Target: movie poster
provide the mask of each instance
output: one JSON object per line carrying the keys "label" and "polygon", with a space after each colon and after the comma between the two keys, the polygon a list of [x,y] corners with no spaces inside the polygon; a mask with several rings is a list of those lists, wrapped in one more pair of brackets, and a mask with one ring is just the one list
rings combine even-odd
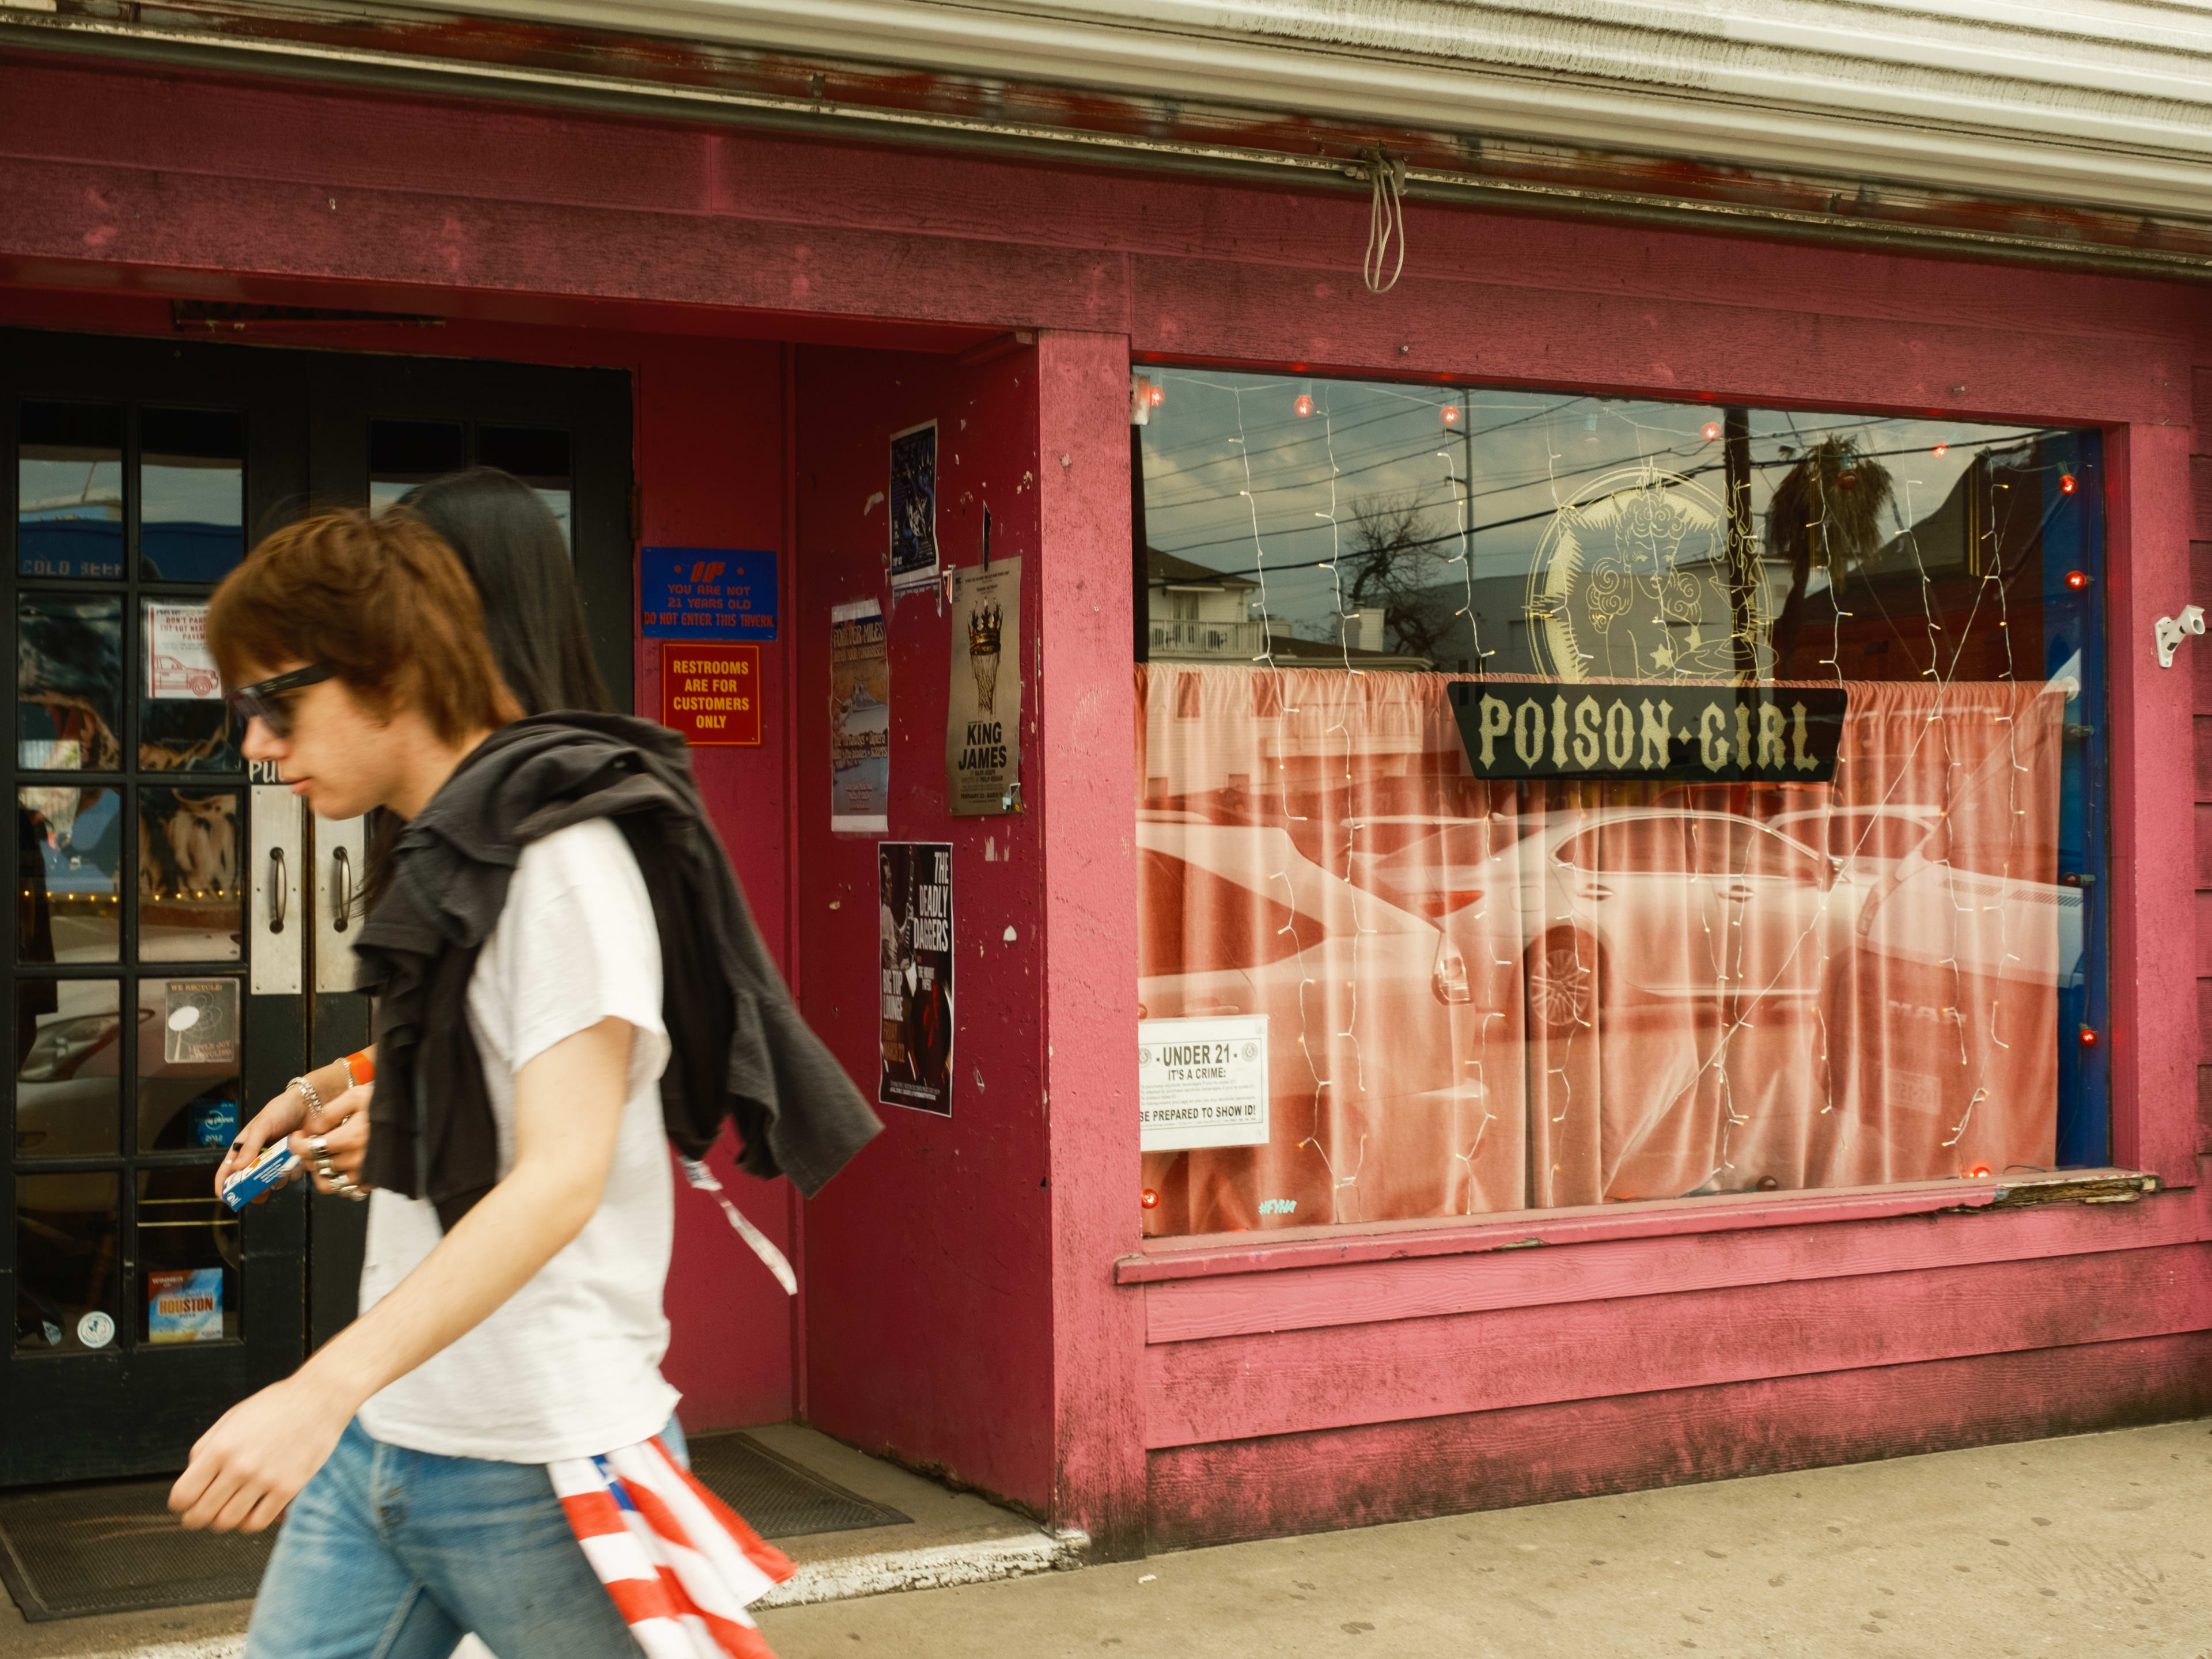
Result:
{"label": "movie poster", "polygon": [[949,806],[956,817],[1015,812],[1021,808],[1019,781],[1021,695],[1020,560],[1011,558],[953,572],[951,689],[948,708],[946,765]]}
{"label": "movie poster", "polygon": [[886,632],[880,601],[871,599],[832,606],[831,699],[832,797],[831,827],[834,832],[881,834],[888,830],[890,718]]}
{"label": "movie poster", "polygon": [[932,421],[893,434],[890,440],[889,496],[890,572],[893,593],[932,585],[938,578],[939,554],[936,529],[938,441],[937,422]]}
{"label": "movie poster", "polygon": [[878,842],[881,1008],[881,1056],[878,1102],[951,1116],[955,1012],[951,845],[944,842]]}

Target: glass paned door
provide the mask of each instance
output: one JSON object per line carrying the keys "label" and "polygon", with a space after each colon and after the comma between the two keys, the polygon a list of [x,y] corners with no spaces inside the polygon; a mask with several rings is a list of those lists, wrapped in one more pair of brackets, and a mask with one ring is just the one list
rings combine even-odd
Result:
{"label": "glass paned door", "polygon": [[204,638],[212,586],[245,556],[251,512],[306,489],[299,397],[266,353],[53,336],[9,336],[0,414],[15,458],[5,605],[16,649],[15,742],[9,755],[19,851],[7,1006],[15,1066],[1,1283],[12,1319],[4,1377],[0,1480],[9,1484],[180,1468],[191,1442],[227,1406],[296,1364],[303,1348],[302,1206],[295,1195],[237,1216],[212,1194],[213,1170],[242,1122],[299,1066],[306,1012],[294,970],[289,994],[256,995],[271,963],[301,956],[300,936],[262,941],[249,890],[257,855],[247,771]]}

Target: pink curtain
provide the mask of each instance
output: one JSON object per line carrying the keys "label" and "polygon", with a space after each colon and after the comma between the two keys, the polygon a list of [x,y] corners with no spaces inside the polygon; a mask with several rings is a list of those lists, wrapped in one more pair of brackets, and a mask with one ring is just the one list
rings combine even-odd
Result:
{"label": "pink curtain", "polygon": [[1432,1217],[1718,1191],[1869,1184],[2051,1164],[2056,1131],[2057,987],[2079,968],[2079,909],[2056,881],[2061,700],[2034,685],[1854,683],[1832,782],[1794,786],[1485,781],[1468,775],[1445,676],[1158,665],[1137,669],[1141,993],[1146,1018],[1263,1013],[1269,1018],[1269,1143],[1146,1156],[1148,1231],[1174,1234]]}

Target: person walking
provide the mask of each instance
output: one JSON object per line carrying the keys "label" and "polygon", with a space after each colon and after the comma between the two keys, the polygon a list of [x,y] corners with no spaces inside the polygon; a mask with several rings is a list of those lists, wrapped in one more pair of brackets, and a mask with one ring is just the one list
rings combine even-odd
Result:
{"label": "person walking", "polygon": [[[170,1500],[186,1526],[259,1530],[289,1512],[248,1632],[248,1659],[441,1659],[469,1632],[501,1656],[765,1652],[742,1607],[781,1561],[679,1471],[675,1391],[660,1375],[673,1195],[662,1140],[674,1131],[698,1150],[735,1110],[752,1168],[786,1170],[811,1192],[880,1126],[782,998],[714,842],[673,735],[616,715],[556,714],[526,720],[492,658],[475,592],[451,550],[416,515],[340,514],[310,520],[270,537],[219,589],[210,609],[210,643],[246,725],[246,754],[276,766],[322,817],[385,809],[403,823],[360,945],[385,1081],[370,1095],[368,1143],[349,1171],[309,1144],[319,1186],[374,1188],[360,1317],[294,1374],[233,1407],[199,1440]],[[641,1511],[690,1506],[690,1554],[721,1563],[719,1574],[611,1566],[610,1541],[652,1547],[623,1522],[582,1544],[593,1479]],[[696,985],[665,998],[672,959],[696,971]],[[657,1606],[672,1575],[687,1592],[681,1605]],[[684,1042],[671,1098],[672,1026]],[[741,1000],[758,1016],[732,1036]]]}

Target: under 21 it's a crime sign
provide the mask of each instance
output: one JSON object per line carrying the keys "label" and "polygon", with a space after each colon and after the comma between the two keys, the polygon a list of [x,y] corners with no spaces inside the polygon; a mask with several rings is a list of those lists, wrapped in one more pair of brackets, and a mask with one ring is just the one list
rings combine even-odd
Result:
{"label": "under 21 it's a crime sign", "polygon": [[661,647],[662,724],[679,732],[694,746],[758,746],[762,742],[760,653],[757,645],[726,645],[670,641]]}
{"label": "under 21 it's a crime sign", "polygon": [[1140,1152],[1150,1153],[1222,1146],[1265,1145],[1269,1141],[1267,1019],[1265,1015],[1145,1020],[1139,1024]]}

